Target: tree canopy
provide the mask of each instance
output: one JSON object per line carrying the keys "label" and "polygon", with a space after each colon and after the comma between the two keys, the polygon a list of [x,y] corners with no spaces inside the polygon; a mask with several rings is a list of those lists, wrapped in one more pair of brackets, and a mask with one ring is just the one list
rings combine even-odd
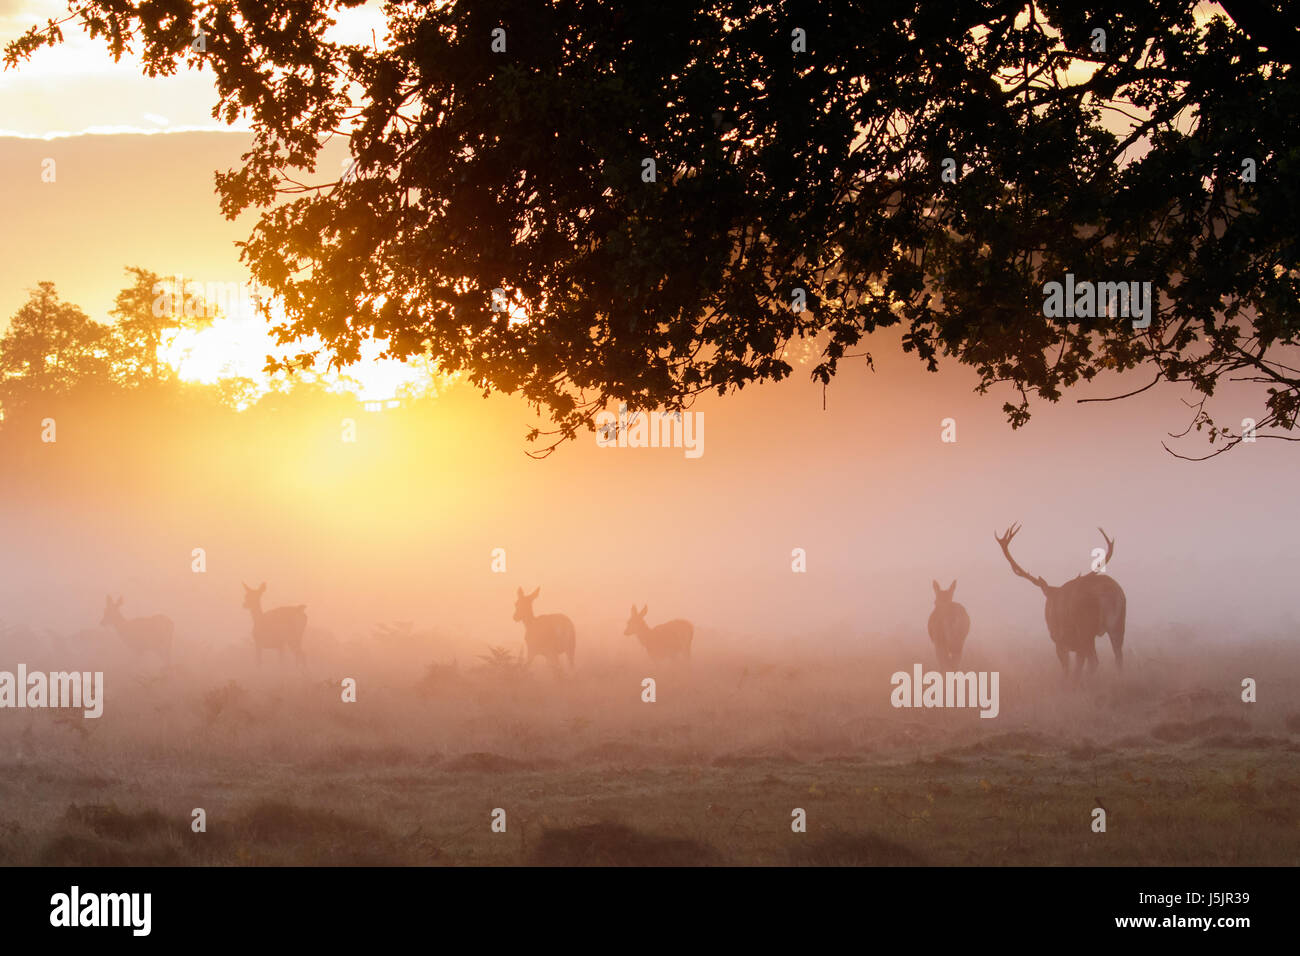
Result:
{"label": "tree canopy", "polygon": [[52,282],[41,282],[12,319],[0,343],[0,405],[8,414],[35,395],[65,395],[77,387],[107,383],[110,379],[109,341],[110,329],[92,320],[76,305],[62,301]]}
{"label": "tree canopy", "polygon": [[[151,75],[199,65],[215,70],[221,119],[249,115],[256,133],[241,166],[216,177],[223,212],[262,211],[242,253],[255,277],[284,299],[284,342],[316,334],[339,363],[357,360],[362,340],[383,337],[396,358],[426,353],[485,389],[520,393],[553,417],[559,440],[574,435],[613,399],[635,408],[682,407],[697,395],[791,375],[791,344],[807,338],[818,354],[811,375],[827,383],[874,329],[901,326],[903,347],[931,366],[947,355],[977,370],[981,391],[1008,382],[1018,397],[1004,406],[1013,428],[1027,421],[1032,396],[1057,401],[1065,389],[1108,370],[1146,369],[1153,381],[1185,382],[1204,399],[1226,378],[1245,378],[1265,386],[1259,436],[1288,437],[1300,410],[1297,244],[1297,22],[1278,0],[1222,0],[1228,16],[1191,0],[788,3],[579,0],[384,4],[388,36],[353,45],[328,38],[331,14],[360,0],[241,4],[77,0],[72,17],[118,55],[137,49]],[[1155,298],[1147,326],[1115,313],[1045,315],[1045,287],[1069,275],[1088,282],[1149,282]],[[311,178],[322,147],[336,135],[348,136],[352,163],[345,175]],[[54,20],[8,45],[7,67],[63,36]],[[1242,437],[1210,420],[1202,401],[1195,424],[1226,449]]]}

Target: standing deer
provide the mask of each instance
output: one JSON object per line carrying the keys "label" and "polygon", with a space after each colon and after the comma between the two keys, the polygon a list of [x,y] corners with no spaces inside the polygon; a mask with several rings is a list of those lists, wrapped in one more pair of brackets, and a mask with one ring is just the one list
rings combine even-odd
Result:
{"label": "standing deer", "polygon": [[644,604],[639,613],[633,604],[625,629],[624,636],[636,636],[645,648],[650,659],[657,662],[680,656],[689,661],[690,649],[693,638],[693,624],[683,619],[677,619],[660,624],[652,628],[647,624],[645,619],[648,608]]}
{"label": "standing deer", "polygon": [[260,600],[267,587],[264,582],[256,590],[243,584],[245,592],[243,607],[251,612],[252,620],[252,635],[257,653],[257,660],[260,668],[263,649],[279,649],[282,663],[285,647],[295,652],[300,667],[304,665],[302,642],[307,622],[304,605],[284,606],[263,612]]}
{"label": "standing deer", "polygon": [[[1043,578],[1029,574],[1020,567],[1010,554],[1009,544],[1021,527],[1016,523],[1001,536],[995,537],[1014,573],[1034,583],[1046,596],[1045,617],[1051,639],[1055,643],[1057,655],[1067,675],[1070,668],[1069,653],[1076,653],[1076,678],[1081,674],[1086,660],[1091,673],[1098,665],[1094,639],[1104,633],[1109,635],[1118,669],[1122,669],[1126,613],[1126,596],[1120,585],[1104,572],[1096,571],[1079,575],[1060,586],[1049,586]],[[1099,528],[1108,548],[1102,567],[1109,562],[1114,550],[1114,541]]]}
{"label": "standing deer", "polygon": [[121,612],[123,601],[121,595],[115,602],[110,595],[106,595],[106,602],[100,626],[113,626],[124,643],[141,657],[151,651],[158,654],[165,664],[169,665],[174,628],[172,620],[163,614],[142,618],[126,619]]}
{"label": "standing deer", "polygon": [[956,584],[955,579],[947,590],[942,589],[937,581],[931,580],[935,596],[934,608],[928,620],[928,632],[941,665],[955,666],[959,664],[964,642],[969,631],[970,619],[964,606],[953,601]]}
{"label": "standing deer", "polygon": [[576,637],[573,622],[563,614],[534,615],[532,604],[540,592],[540,586],[529,595],[525,595],[522,588],[518,588],[513,620],[524,624],[527,655],[525,666],[530,665],[535,656],[545,657],[551,665],[558,668],[560,655],[567,655],[570,669],[574,667],[574,656]]}

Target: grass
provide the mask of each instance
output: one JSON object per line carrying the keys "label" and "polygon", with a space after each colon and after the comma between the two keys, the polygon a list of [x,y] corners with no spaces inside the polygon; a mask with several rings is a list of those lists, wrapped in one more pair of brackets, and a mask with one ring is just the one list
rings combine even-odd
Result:
{"label": "grass", "polygon": [[[642,704],[639,680],[653,671],[648,662],[590,662],[575,675],[557,677],[541,664],[526,674],[505,663],[405,668],[407,683],[340,663],[329,672],[358,677],[358,704],[342,704],[336,683],[268,668],[235,675],[182,668],[161,682],[110,681],[105,714],[89,731],[70,727],[49,711],[0,714],[0,865],[783,865],[810,866],[976,865],[1293,865],[1300,849],[1300,719],[1290,703],[1300,682],[1300,657],[1283,645],[1204,652],[1195,664],[1140,658],[1121,676],[1108,669],[1081,689],[1061,685],[1049,648],[1002,672],[1001,716],[987,721],[973,712],[890,708],[888,673],[911,664],[904,653],[786,663],[723,658],[657,674],[659,702]],[[1257,704],[1243,704],[1231,677],[1240,671],[1270,674]],[[1106,833],[1091,831],[1093,809],[1106,809]],[[191,831],[191,810],[206,811],[207,831]],[[794,809],[806,811],[806,833],[791,832]],[[497,807],[507,814],[504,834],[490,828]]]}

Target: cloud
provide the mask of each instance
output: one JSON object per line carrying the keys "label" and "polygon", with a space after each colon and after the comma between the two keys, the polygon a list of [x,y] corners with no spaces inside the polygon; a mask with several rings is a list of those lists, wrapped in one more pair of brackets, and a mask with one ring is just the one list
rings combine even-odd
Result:
{"label": "cloud", "polygon": [[58,0],[0,0],[0,20],[23,21],[21,29],[25,31],[30,26],[43,25],[50,19],[61,20],[69,14],[67,4]]}

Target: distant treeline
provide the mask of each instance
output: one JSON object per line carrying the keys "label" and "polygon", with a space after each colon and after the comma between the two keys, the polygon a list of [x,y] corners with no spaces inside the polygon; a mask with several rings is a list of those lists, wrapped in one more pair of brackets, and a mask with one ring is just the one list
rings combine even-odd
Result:
{"label": "distant treeline", "polygon": [[203,394],[213,403],[238,410],[262,401],[279,403],[287,393],[304,390],[320,398],[328,393],[313,370],[272,374],[260,383],[246,376],[228,375],[209,385],[182,382],[175,368],[159,354],[182,330],[200,330],[221,316],[220,309],[197,293],[185,308],[174,308],[170,293],[160,296],[159,290],[180,286],[178,278],[165,279],[148,270],[132,266],[126,270],[133,282],[118,293],[107,324],[92,319],[77,305],[61,300],[53,282],[38,282],[26,303],[12,316],[0,341],[0,414],[5,432],[12,430],[14,423],[35,416],[41,419],[50,408],[142,390],[155,405]]}
{"label": "distant treeline", "polygon": [[161,480],[170,485],[184,481],[187,470],[200,488],[206,469],[248,468],[248,462],[233,460],[274,432],[278,453],[291,455],[295,419],[316,429],[363,411],[356,397],[328,390],[321,377],[309,370],[289,376],[281,372],[259,382],[235,375],[207,384],[184,381],[160,353],[179,331],[209,324],[221,314],[201,303],[198,309],[159,309],[157,289],[166,282],[148,269],[130,268],[131,283],[117,295],[110,324],[93,320],[77,305],[61,300],[52,282],[39,282],[26,303],[12,316],[0,342],[0,485],[11,494],[24,488],[40,497],[84,493],[88,486],[146,488]]}

